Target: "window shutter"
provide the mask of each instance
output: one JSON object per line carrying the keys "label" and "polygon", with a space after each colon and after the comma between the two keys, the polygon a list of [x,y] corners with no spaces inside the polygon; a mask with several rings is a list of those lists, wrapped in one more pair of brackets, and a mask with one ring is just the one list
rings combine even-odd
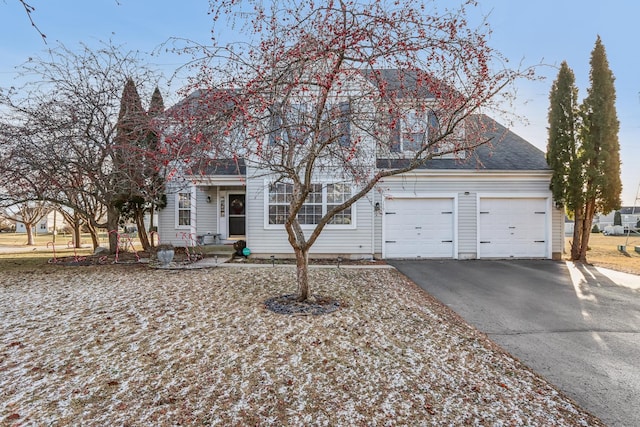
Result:
{"label": "window shutter", "polygon": [[[401,152],[401,125],[400,120],[396,120],[395,126],[392,128],[390,128],[390,152]],[[389,115],[389,127],[393,122],[393,118]]]}
{"label": "window shutter", "polygon": [[351,121],[350,102],[341,102],[339,105],[340,112],[339,131],[339,142],[340,146],[346,147],[350,146],[350,119]]}
{"label": "window shutter", "polygon": [[282,136],[282,122],[283,124],[281,113],[280,111],[272,111],[270,118],[268,140],[268,144],[271,146],[275,145],[281,140]]}
{"label": "window shutter", "polygon": [[439,121],[434,111],[429,111],[427,116],[428,132],[428,141],[431,142],[439,135],[440,131],[440,126]]}

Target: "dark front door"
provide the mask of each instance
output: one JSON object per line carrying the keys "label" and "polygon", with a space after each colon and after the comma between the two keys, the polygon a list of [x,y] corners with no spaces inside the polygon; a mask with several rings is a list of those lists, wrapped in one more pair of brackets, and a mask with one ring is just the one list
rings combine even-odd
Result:
{"label": "dark front door", "polygon": [[245,236],[245,194],[229,194],[229,236]]}

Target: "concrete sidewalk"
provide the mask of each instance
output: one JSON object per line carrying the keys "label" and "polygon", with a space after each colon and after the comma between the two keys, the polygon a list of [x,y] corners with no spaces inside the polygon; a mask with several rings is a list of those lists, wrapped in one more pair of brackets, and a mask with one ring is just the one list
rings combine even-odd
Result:
{"label": "concrete sidewalk", "polygon": [[[615,284],[635,290],[640,290],[640,275],[637,275],[618,271],[596,266],[594,267],[597,271],[606,277]],[[567,262],[567,265],[571,272],[571,270],[576,268],[573,262]],[[585,276],[584,280],[590,281],[596,279],[596,277],[590,277],[589,280]]]}

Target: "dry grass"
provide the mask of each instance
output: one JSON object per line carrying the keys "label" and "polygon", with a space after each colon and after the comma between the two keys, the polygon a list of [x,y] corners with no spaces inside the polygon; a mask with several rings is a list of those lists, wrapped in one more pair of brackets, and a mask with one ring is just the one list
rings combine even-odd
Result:
{"label": "dry grass", "polygon": [[[630,235],[628,240],[626,236],[606,236],[600,233],[591,233],[589,240],[589,245],[590,249],[587,254],[587,261],[595,265],[619,271],[640,275],[640,254],[634,251],[634,246],[640,246],[640,235]],[[568,236],[565,240],[565,250],[567,257],[570,252],[572,238]],[[618,250],[618,245],[626,245],[626,251],[628,256]]]}
{"label": "dry grass", "polygon": [[182,271],[154,270],[141,266],[118,265],[83,267],[50,266],[35,272],[14,271],[0,274],[0,308],[3,334],[0,343],[0,423],[7,425],[227,425],[518,425],[602,425],[547,383],[393,270],[355,269],[313,269],[310,275],[318,293],[338,298],[344,306],[332,314],[315,317],[279,315],[264,309],[263,301],[269,297],[293,291],[294,271],[287,267],[229,268]]}

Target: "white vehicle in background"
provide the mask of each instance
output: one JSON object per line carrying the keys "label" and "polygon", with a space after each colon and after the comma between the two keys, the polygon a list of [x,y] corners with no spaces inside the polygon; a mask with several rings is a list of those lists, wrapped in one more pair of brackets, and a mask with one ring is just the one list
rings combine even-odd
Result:
{"label": "white vehicle in background", "polygon": [[606,235],[620,236],[625,234],[625,227],[621,225],[609,225],[605,227],[604,226],[603,234]]}

